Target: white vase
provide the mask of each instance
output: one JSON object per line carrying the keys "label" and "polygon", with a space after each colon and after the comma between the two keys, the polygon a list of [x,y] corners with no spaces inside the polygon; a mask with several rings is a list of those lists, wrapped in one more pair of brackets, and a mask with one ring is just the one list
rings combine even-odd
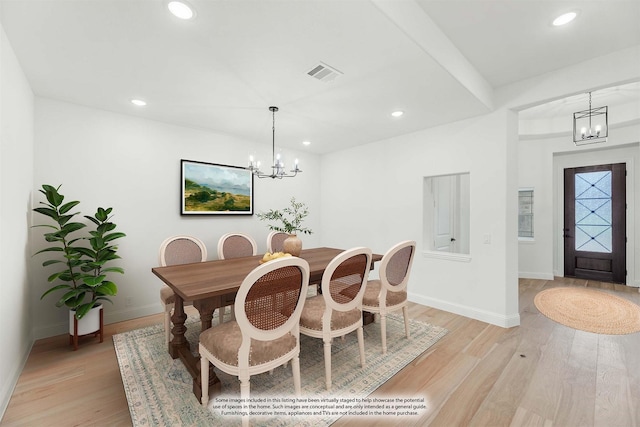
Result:
{"label": "white vase", "polygon": [[[102,304],[98,305],[99,306],[94,307],[80,319],[78,321],[78,330],[77,335],[81,336],[93,333],[100,331],[101,327],[100,322],[100,314],[103,308]],[[69,310],[69,335],[74,336],[74,328],[75,310]]]}

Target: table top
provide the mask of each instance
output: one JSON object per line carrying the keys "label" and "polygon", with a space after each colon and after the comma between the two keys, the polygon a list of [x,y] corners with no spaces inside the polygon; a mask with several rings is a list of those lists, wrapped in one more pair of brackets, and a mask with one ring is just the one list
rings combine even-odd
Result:
{"label": "table top", "polygon": [[[263,255],[219,260],[152,268],[153,273],[174,290],[183,300],[192,301],[234,293],[238,290],[245,277],[255,268],[259,266]],[[305,259],[310,265],[310,283],[320,282],[323,273],[330,261],[344,250],[340,249],[323,247],[302,250],[299,257]],[[382,255],[373,254],[372,264],[382,259]]]}

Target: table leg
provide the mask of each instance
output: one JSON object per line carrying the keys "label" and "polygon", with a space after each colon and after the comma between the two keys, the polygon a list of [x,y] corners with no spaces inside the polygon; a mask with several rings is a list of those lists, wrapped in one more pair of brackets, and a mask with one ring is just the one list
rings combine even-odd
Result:
{"label": "table leg", "polygon": [[176,294],[175,297],[174,312],[171,318],[173,326],[172,330],[173,338],[170,342],[168,351],[172,358],[174,359],[178,358],[181,351],[184,347],[189,352],[189,344],[185,336],[186,328],[185,323],[187,316],[184,310],[184,303],[182,298]]}
{"label": "table leg", "polygon": [[[176,294],[175,297],[174,312],[171,318],[173,325],[172,332],[173,338],[169,345],[169,352],[172,358],[180,358],[193,379],[193,392],[200,403],[202,394],[201,390],[200,359],[199,355],[195,355],[191,352],[190,345],[185,336],[186,329],[185,322],[187,317],[184,311],[184,303],[182,298]],[[215,301],[206,300],[202,302],[194,302],[194,306],[198,309],[201,315],[203,326],[208,322],[208,326],[211,327],[211,315],[214,309]],[[209,382],[210,397],[221,393],[221,385],[213,369],[210,369]]]}
{"label": "table leg", "polygon": [[200,314],[201,324],[201,333],[207,329],[211,328],[212,324],[213,313],[217,307],[223,310],[220,297],[214,297],[203,300],[194,301],[194,307],[198,310]]}

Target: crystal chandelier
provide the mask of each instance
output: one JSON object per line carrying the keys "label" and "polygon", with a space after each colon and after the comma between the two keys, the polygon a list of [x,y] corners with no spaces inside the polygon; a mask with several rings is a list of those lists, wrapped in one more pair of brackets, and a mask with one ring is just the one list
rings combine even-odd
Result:
{"label": "crystal chandelier", "polygon": [[298,160],[296,159],[294,164],[294,168],[288,174],[285,170],[285,166],[280,157],[280,154],[275,155],[275,114],[278,110],[278,107],[274,106],[270,106],[268,110],[272,112],[272,160],[271,173],[265,173],[260,170],[260,161],[255,162],[252,155],[249,158],[249,164],[248,168],[253,174],[255,176],[259,178],[270,178],[274,179],[276,178],[281,179],[285,177],[295,177],[298,173],[303,171],[299,169]]}
{"label": "crystal chandelier", "polygon": [[592,108],[591,93],[589,91],[589,109],[573,113],[573,138],[575,145],[581,145],[593,143],[606,142],[608,134],[608,106]]}

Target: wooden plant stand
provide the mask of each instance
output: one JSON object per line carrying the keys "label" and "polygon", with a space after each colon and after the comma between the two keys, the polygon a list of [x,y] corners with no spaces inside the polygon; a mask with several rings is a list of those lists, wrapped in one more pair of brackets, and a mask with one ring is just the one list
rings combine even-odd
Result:
{"label": "wooden plant stand", "polygon": [[79,338],[91,335],[95,337],[100,336],[100,343],[104,342],[103,341],[104,329],[103,319],[103,315],[104,309],[100,309],[99,318],[99,329],[94,332],[82,335],[78,335],[78,319],[73,315],[74,325],[74,334],[69,336],[69,344],[74,346],[73,351],[76,351],[78,348],[78,344]]}

